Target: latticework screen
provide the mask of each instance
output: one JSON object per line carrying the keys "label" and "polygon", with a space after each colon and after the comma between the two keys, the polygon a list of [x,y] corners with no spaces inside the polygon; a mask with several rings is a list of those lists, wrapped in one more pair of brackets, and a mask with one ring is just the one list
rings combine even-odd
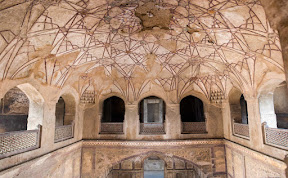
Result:
{"label": "latticework screen", "polygon": [[117,134],[115,133],[119,134],[123,133],[123,123],[101,123],[101,133],[108,133]]}
{"label": "latticework screen", "polygon": [[245,137],[245,138],[249,138],[249,126],[248,124],[234,123],[233,130],[234,135]]}
{"label": "latticework screen", "polygon": [[27,151],[33,150],[34,149],[39,148],[40,134],[40,130],[27,130],[23,131],[11,132],[0,134],[0,158],[6,157],[9,156]]}
{"label": "latticework screen", "polygon": [[67,125],[59,126],[55,128],[55,133],[54,142],[58,142],[72,138],[73,138],[74,134],[73,136],[73,124],[71,125]]}
{"label": "latticework screen", "polygon": [[206,133],[206,123],[204,122],[182,122],[182,133]]}
{"label": "latticework screen", "polygon": [[140,123],[140,134],[165,134],[165,127],[164,123]]}
{"label": "latticework screen", "polygon": [[286,129],[282,129],[272,128],[264,127],[265,141],[266,144],[274,146],[283,148],[288,149],[288,130]]}

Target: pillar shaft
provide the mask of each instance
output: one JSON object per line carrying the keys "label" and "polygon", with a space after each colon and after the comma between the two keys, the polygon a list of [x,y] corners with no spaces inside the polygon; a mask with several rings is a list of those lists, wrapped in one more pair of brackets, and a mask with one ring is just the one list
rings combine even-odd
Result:
{"label": "pillar shaft", "polygon": [[136,139],[136,137],[139,133],[140,122],[139,120],[138,109],[138,105],[126,105],[125,107],[126,109],[125,114],[124,127],[126,135],[126,139],[128,140],[132,140]]}

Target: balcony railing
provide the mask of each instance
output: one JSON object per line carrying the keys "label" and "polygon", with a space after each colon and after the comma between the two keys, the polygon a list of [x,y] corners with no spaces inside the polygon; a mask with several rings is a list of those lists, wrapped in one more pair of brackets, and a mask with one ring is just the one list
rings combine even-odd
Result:
{"label": "balcony railing", "polygon": [[54,142],[57,143],[55,142],[60,142],[74,137],[74,121],[71,125],[67,125],[59,126],[55,127],[55,131]]}
{"label": "balcony railing", "polygon": [[288,129],[284,129],[272,128],[267,127],[267,125],[265,121],[262,125],[262,127],[264,138],[264,143],[268,145],[288,150]]}
{"label": "balcony railing", "polygon": [[233,121],[233,135],[244,138],[245,139],[249,139],[250,135],[249,137],[249,126],[248,124],[236,123]]}
{"label": "balcony railing", "polygon": [[38,129],[34,130],[17,131],[13,132],[1,133],[0,136],[0,159],[14,155],[36,149],[40,147],[41,131],[41,127],[39,124]]}
{"label": "balcony railing", "polygon": [[186,134],[190,133],[191,134],[196,134],[207,133],[206,128],[206,123],[204,122],[182,122],[182,133]]}
{"label": "balcony railing", "polygon": [[140,123],[140,134],[149,135],[161,134],[165,134],[165,124],[163,123]]}
{"label": "balcony railing", "polygon": [[121,134],[125,133],[123,131],[123,123],[121,122],[116,122],[112,123],[101,123],[101,128],[100,133],[103,134]]}

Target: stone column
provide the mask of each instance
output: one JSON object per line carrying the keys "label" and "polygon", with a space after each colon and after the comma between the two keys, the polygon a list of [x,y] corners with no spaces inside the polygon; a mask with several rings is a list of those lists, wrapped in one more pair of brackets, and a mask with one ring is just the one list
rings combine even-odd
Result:
{"label": "stone column", "polygon": [[181,124],[180,108],[179,104],[167,104],[166,107],[165,125],[165,129],[168,139],[176,139],[180,137],[181,131]]}
{"label": "stone column", "polygon": [[231,117],[230,104],[228,99],[222,101],[222,112],[223,122],[223,126],[224,138],[228,139],[232,139],[230,137],[232,134]]}
{"label": "stone column", "polygon": [[277,120],[274,108],[273,93],[269,92],[269,93],[261,95],[259,98],[259,104],[261,119],[261,123],[266,122],[268,127],[277,128]]}
{"label": "stone column", "polygon": [[124,132],[126,135],[126,139],[129,140],[135,140],[139,134],[140,120],[139,121],[138,109],[138,105],[126,105],[125,108],[126,108],[125,112],[124,129],[125,129]]}
{"label": "stone column", "polygon": [[86,128],[83,131],[83,138],[86,139],[94,139],[96,138],[98,133],[99,133],[98,129],[99,125],[98,120],[98,111],[97,107],[99,107],[95,104],[90,105],[88,104],[80,104],[80,109],[81,107],[83,111],[82,116],[83,114],[82,122],[83,128]]}
{"label": "stone column", "polygon": [[258,98],[256,97],[247,97],[246,99],[247,103],[248,115],[249,131],[250,135],[250,141],[254,148],[254,149],[259,149],[263,143],[263,140],[261,128],[261,122],[259,110]]}
{"label": "stone column", "polygon": [[76,108],[76,113],[74,123],[74,137],[78,140],[82,139],[83,137],[83,129],[84,117],[84,113],[85,109],[84,105],[83,105],[79,103],[78,107],[77,105]]}
{"label": "stone column", "polygon": [[44,110],[43,112],[44,116],[42,128],[41,145],[41,147],[47,151],[51,150],[51,145],[54,145],[55,124],[56,120],[55,114],[56,106],[56,102],[58,101],[48,101],[44,102]]}

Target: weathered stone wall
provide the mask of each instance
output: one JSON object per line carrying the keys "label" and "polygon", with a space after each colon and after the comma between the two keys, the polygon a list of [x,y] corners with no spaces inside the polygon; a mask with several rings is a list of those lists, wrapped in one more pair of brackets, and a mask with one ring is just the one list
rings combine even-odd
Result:
{"label": "weathered stone wall", "polygon": [[27,120],[28,116],[26,115],[0,115],[0,133],[15,131],[26,130],[27,128]]}
{"label": "weathered stone wall", "polygon": [[65,178],[63,177],[72,178],[80,178],[81,156],[81,148],[82,142],[78,142],[68,146],[52,152],[40,157],[24,163],[18,166],[8,169],[4,171],[0,172],[0,178],[23,178],[27,177],[32,178],[41,178],[39,177],[46,178]]}
{"label": "weathered stone wall", "polygon": [[24,115],[28,115],[29,109],[29,100],[25,93],[18,88],[16,87],[14,87],[7,92],[4,97],[1,101],[0,108],[0,114],[15,114]]}
{"label": "weathered stone wall", "polygon": [[91,177],[104,178],[109,174],[113,166],[116,166],[124,160],[137,157],[142,160],[152,155],[156,155],[165,160],[170,160],[180,159],[190,163],[198,170],[206,175],[224,177],[226,176],[225,150],[223,140],[188,140],[186,141],[170,141],[166,142],[156,141],[149,142],[143,141],[83,141],[82,158],[82,178]]}
{"label": "weathered stone wall", "polygon": [[14,87],[8,91],[0,102],[0,133],[15,131],[23,130],[27,130],[27,121],[29,109],[29,100],[23,91],[16,87]]}
{"label": "weathered stone wall", "polygon": [[125,177],[143,178],[145,174],[150,175],[150,177],[155,176],[152,178],[160,178],[164,175],[168,178],[197,178],[205,175],[204,173],[192,163],[186,160],[176,157],[170,158],[172,157],[163,157],[163,154],[156,152],[151,152],[147,154],[141,155],[126,159],[115,165],[114,165],[107,177],[110,178],[127,178]]}
{"label": "weathered stone wall", "polygon": [[286,166],[284,162],[278,160],[247,148],[229,141],[225,141],[226,154],[227,168],[227,173],[229,178],[252,178],[275,177],[286,177],[285,172]]}

